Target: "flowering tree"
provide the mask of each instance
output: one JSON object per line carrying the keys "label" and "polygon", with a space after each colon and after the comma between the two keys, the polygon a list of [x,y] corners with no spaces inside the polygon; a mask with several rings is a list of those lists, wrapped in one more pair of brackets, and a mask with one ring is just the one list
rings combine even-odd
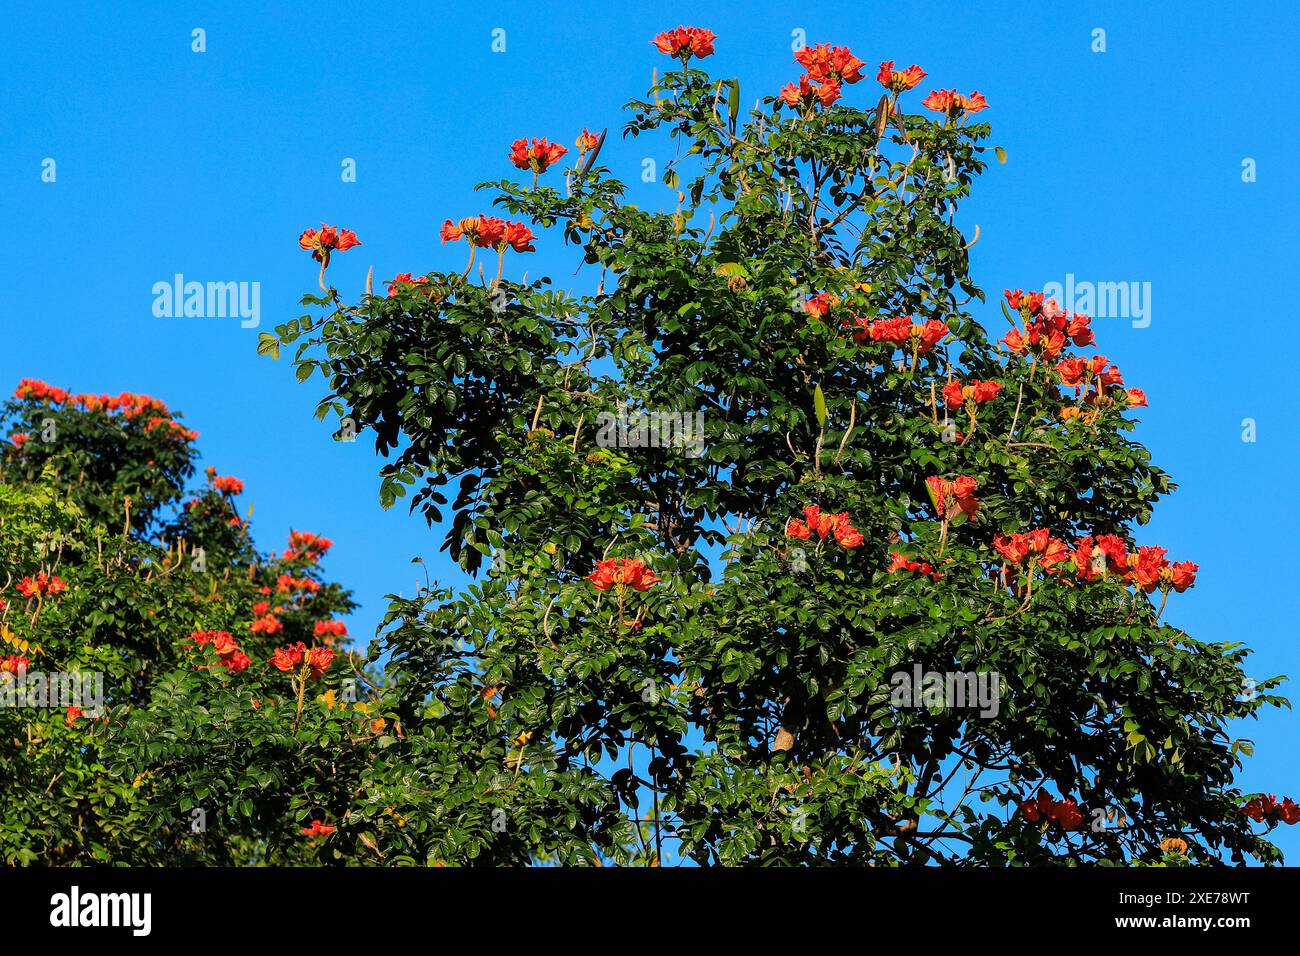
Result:
{"label": "flowering tree", "polygon": [[208,469],[204,486],[183,505],[183,490],[193,475],[196,435],[159,400],[143,395],[80,395],[26,379],[0,413],[6,439],[0,469],[0,769],[6,796],[0,815],[0,857],[7,863],[193,863],[302,862],[335,857],[321,839],[349,798],[362,764],[352,757],[382,735],[384,722],[367,714],[368,691],[345,692],[355,656],[339,654],[347,629],[335,616],[352,608],[348,593],[324,579],[319,564],[331,541],[296,530],[282,555],[259,554],[237,502],[243,482]]}
{"label": "flowering tree", "polygon": [[[1174,487],[1130,434],[1145,399],[1096,348],[1090,321],[1033,292],[1008,291],[992,309],[969,274],[968,245],[953,217],[988,157],[984,96],[940,89],[911,104],[925,71],[881,63],[873,92],[864,63],[846,48],[820,44],[795,54],[801,74],[745,111],[737,79],[713,79],[698,63],[715,54],[712,32],[683,26],[652,41],[667,58],[646,99],[630,102],[625,136],[665,138],[676,153],[662,177],[675,204],[658,212],[624,202],[625,187],[599,159],[605,136],[582,131],[575,152],[544,139],[519,139],[502,153],[526,178],[483,183],[506,216],[447,217],[441,242],[467,244],[468,265],[395,276],[386,291],[350,304],[324,282],[331,252],[359,245],[356,234],[325,225],[300,239],[321,265],[316,309],[262,337],[264,354],[292,345],[300,381],[320,372],[328,385],[318,413],[374,435],[385,507],[404,497],[431,522],[447,521],[446,549],[478,581],[461,594],[434,587],[390,605],[381,711],[401,725],[333,838],[390,861],[660,863],[669,848],[698,863],[1176,863],[1279,858],[1263,829],[1300,819],[1294,802],[1238,792],[1232,777],[1251,744],[1231,738],[1228,723],[1285,701],[1269,693],[1281,678],[1246,682],[1242,646],[1202,643],[1165,619],[1168,601],[1195,584],[1197,567],[1139,539],[1156,500]],[[510,278],[515,260],[543,241],[573,246],[594,288],[582,295]],[[647,436],[653,422],[703,419],[703,454]],[[992,327],[1010,326],[999,342],[967,308],[977,305]]]}

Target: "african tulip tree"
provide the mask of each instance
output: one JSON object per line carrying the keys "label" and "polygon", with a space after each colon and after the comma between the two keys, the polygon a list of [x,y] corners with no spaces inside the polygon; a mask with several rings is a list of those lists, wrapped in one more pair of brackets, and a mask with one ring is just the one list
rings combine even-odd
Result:
{"label": "african tulip tree", "polygon": [[284,552],[264,554],[254,546],[240,479],[211,470],[188,499],[183,492],[193,476],[197,436],[159,399],[143,395],[78,395],[40,381],[22,380],[11,400],[0,406],[0,567],[0,773],[5,798],[0,813],[0,857],[7,865],[308,863],[367,853],[362,844],[319,839],[350,803],[386,723],[365,710],[369,692],[344,693],[354,657],[341,652],[347,628],[336,616],[353,608],[348,592],[324,578],[319,562],[332,543],[310,532],[293,531]]}
{"label": "african tulip tree", "polygon": [[[629,103],[625,137],[660,137],[676,152],[663,178],[673,205],[657,212],[624,202],[625,187],[599,159],[604,139],[584,130],[574,149],[503,134],[501,166],[526,175],[483,184],[507,218],[442,211],[440,262],[459,247],[469,256],[348,304],[331,286],[303,301],[320,308],[262,337],[264,354],[294,343],[300,381],[319,371],[329,387],[318,409],[374,436],[385,507],[404,497],[432,523],[447,519],[446,549],[478,581],[459,595],[437,587],[391,604],[383,704],[407,731],[370,799],[391,809],[355,825],[386,854],[436,862],[659,862],[666,846],[699,863],[1061,863],[1277,860],[1258,823],[1295,822],[1294,804],[1248,802],[1232,783],[1243,751],[1226,724],[1277,703],[1271,678],[1243,697],[1245,648],[1201,642],[1164,619],[1198,569],[1141,539],[1140,529],[1172,483],[1130,436],[1146,397],[1097,351],[1091,322],[1032,292],[1009,291],[991,308],[969,273],[968,243],[953,219],[989,155],[980,93],[914,92],[926,72],[883,63],[875,77],[847,48],[819,44],[795,55],[801,74],[745,111],[738,80],[712,78],[699,64],[715,54],[713,33],[683,26],[654,40],[663,60],[648,98]],[[537,244],[570,246],[591,282],[585,295],[512,279]],[[703,422],[702,453],[645,436],[662,419]],[[952,700],[953,674],[992,695]]]}

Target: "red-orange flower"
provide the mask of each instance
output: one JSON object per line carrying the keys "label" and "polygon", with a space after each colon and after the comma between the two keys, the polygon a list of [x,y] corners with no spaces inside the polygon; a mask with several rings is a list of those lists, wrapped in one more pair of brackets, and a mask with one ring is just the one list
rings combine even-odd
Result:
{"label": "red-orange flower", "polygon": [[529,169],[540,174],[556,163],[567,152],[567,148],[557,143],[550,143],[544,138],[533,138],[530,146],[526,137],[512,142],[509,158],[515,166],[521,169]]}
{"label": "red-orange flower", "polygon": [[348,634],[346,625],[343,621],[331,620],[326,621],[317,621],[314,625],[314,635],[319,638],[330,638],[346,636]]}
{"label": "red-orange flower", "polygon": [[631,559],[617,558],[597,561],[595,569],[587,579],[599,590],[608,590],[613,587],[626,586],[638,591],[644,591],[662,580],[641,559]]}
{"label": "red-orange flower", "polygon": [[579,151],[579,155],[584,155],[588,152],[595,149],[600,142],[600,138],[597,134],[591,133],[584,127],[583,131],[578,138],[575,144]]}
{"label": "red-orange flower", "polygon": [[1168,578],[1162,578],[1162,584],[1167,581],[1167,586],[1171,588],[1176,592],[1182,593],[1194,585],[1196,574],[1199,568],[1195,563],[1184,561],[1175,563],[1168,570]]}
{"label": "red-orange flower", "polygon": [[333,545],[332,541],[314,533],[290,530],[288,548],[283,554],[283,560],[304,560],[315,561],[325,554]]}
{"label": "red-orange flower", "polygon": [[[830,534],[843,547],[851,549],[864,543],[864,538],[852,524],[846,512],[834,513],[823,513],[818,506],[810,506],[803,507],[804,522],[793,521],[787,527],[788,534],[793,526],[796,533],[790,536],[808,538],[814,531],[822,541]],[[808,531],[807,535],[799,533],[801,529]]]}
{"label": "red-orange flower", "polygon": [[[388,297],[394,297],[406,286],[416,287],[433,285],[428,275],[414,277],[411,272],[397,274],[387,287]],[[435,290],[431,288],[428,292],[427,297],[431,298]]]}
{"label": "red-orange flower", "polygon": [[964,385],[958,380],[950,381],[943,389],[941,393],[946,405],[950,407],[959,407],[964,404],[973,405],[986,403],[996,398],[1002,386],[999,382],[972,379],[969,383]]}
{"label": "red-orange flower", "polygon": [[45,572],[40,572],[35,577],[29,576],[24,577],[16,586],[16,590],[25,597],[30,599],[50,595],[57,595],[66,589],[66,583],[56,575],[51,575]]}
{"label": "red-orange flower", "polygon": [[517,252],[533,252],[536,248],[531,244],[536,237],[525,224],[518,222],[509,222],[506,227],[503,236],[503,243]]}
{"label": "red-orange flower", "polygon": [[231,476],[211,477],[211,483],[213,488],[218,491],[232,495],[241,495],[244,489],[244,483],[235,477]]}
{"label": "red-orange flower", "polygon": [[660,33],[651,42],[662,53],[687,61],[693,56],[701,58],[711,55],[714,51],[713,43],[717,35],[706,29],[684,26],[680,26],[674,29]]}
{"label": "red-orange flower", "polygon": [[1070,556],[1070,552],[1064,543],[1051,537],[1048,529],[1042,528],[1031,532],[1015,533],[1008,537],[999,533],[994,536],[993,547],[1013,566],[1036,564],[1049,572],[1058,563],[1067,560]]}
{"label": "red-orange flower", "polygon": [[876,79],[886,88],[897,94],[915,88],[926,75],[926,71],[915,64],[902,71],[893,70],[894,60],[882,62]]}
{"label": "red-orange flower", "polygon": [[190,635],[196,646],[211,645],[218,657],[218,666],[224,667],[232,674],[241,672],[251,664],[251,660],[240,648],[232,636],[226,631],[195,631]]}
{"label": "red-orange flower", "polygon": [[312,251],[312,258],[327,266],[332,251],[344,251],[361,244],[355,232],[323,224],[320,230],[310,229],[304,230],[299,241],[301,247]]}
{"label": "red-orange flower", "polygon": [[1030,822],[1035,823],[1042,821],[1053,822],[1066,831],[1076,830],[1084,823],[1084,816],[1073,799],[1055,800],[1041,788],[1036,797],[1025,801],[1020,806],[1020,811],[1023,817]]}
{"label": "red-orange flower", "polygon": [[833,105],[841,96],[842,86],[837,80],[829,79],[817,84],[811,83],[808,75],[803,75],[797,85],[793,83],[787,84],[780,92],[781,99],[791,107],[809,107],[815,102],[827,107]]}
{"label": "red-orange flower", "polygon": [[848,47],[834,47],[828,44],[819,44],[812,47],[806,47],[795,54],[795,59],[807,72],[809,78],[819,83],[830,81],[853,84],[864,78],[860,70],[866,65],[863,61],[852,55]]}
{"label": "red-orange flower", "polygon": [[961,476],[952,480],[944,479],[937,476],[932,476],[926,479],[939,517],[951,514],[951,509],[954,505],[969,517],[974,517],[978,510],[980,502],[974,495],[977,484],[974,478],[969,476]]}
{"label": "red-orange flower", "polygon": [[307,650],[305,644],[298,642],[296,644],[284,646],[275,650],[269,661],[271,665],[283,672],[291,672],[295,670],[301,665]]}
{"label": "red-orange flower", "polygon": [[901,571],[907,571],[925,576],[936,582],[943,578],[944,574],[935,570],[932,564],[928,562],[919,562],[897,552],[891,552],[891,563],[886,571],[892,574]]}
{"label": "red-orange flower", "polygon": [[284,625],[278,618],[271,614],[268,614],[254,620],[250,625],[250,629],[253,634],[266,635],[274,635],[283,631]]}
{"label": "red-orange flower", "polygon": [[1279,803],[1274,795],[1268,794],[1252,799],[1243,807],[1241,812],[1257,823],[1267,821],[1271,823],[1283,822],[1289,825],[1300,822],[1300,806],[1288,797]]}
{"label": "red-orange flower", "polygon": [[302,828],[302,834],[309,837],[314,837],[327,836],[335,832],[335,826],[324,823],[322,820],[313,819],[310,826]]}
{"label": "red-orange flower", "polygon": [[987,108],[988,104],[984,96],[977,91],[973,91],[969,96],[962,95],[955,90],[940,90],[932,92],[922,101],[922,105],[928,109],[945,114],[951,117],[964,113],[975,113]]}
{"label": "red-orange flower", "polygon": [[326,647],[312,647],[308,653],[306,659],[311,671],[311,679],[320,680],[333,661],[334,652]]}

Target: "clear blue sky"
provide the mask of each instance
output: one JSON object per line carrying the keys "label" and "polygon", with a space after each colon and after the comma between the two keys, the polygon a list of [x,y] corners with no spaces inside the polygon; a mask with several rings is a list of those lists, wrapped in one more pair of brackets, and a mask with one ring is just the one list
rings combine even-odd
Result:
{"label": "clear blue sky", "polygon": [[[364,641],[381,617],[384,593],[414,586],[417,554],[447,580],[456,580],[422,520],[377,506],[376,460],[368,443],[336,444],[311,416],[320,385],[295,386],[289,366],[255,356],[256,332],[233,319],[155,319],[151,286],[180,272],[191,280],[260,282],[262,330],[301,314],[297,299],[315,286],[314,267],[295,239],[322,220],[357,230],[364,246],[336,257],[329,274],[346,295],[360,293],[370,264],[378,282],[399,272],[460,267],[464,248],[438,245],[437,224],[485,208],[472,184],[509,174],[507,144],[523,134],[571,142],[584,125],[614,131],[601,158],[634,185],[633,200],[650,207],[669,201],[665,188],[639,183],[646,144],[619,139],[620,105],[644,90],[661,58],[647,43],[657,31],[687,22],[719,33],[712,71],[740,77],[746,102],[798,77],[791,55],[792,32],[847,45],[872,66],[884,58],[922,65],[930,74],[916,97],[937,86],[985,93],[995,137],[1009,155],[979,182],[963,222],[982,228],[972,255],[974,278],[990,293],[1066,281],[1151,283],[1150,325],[1098,318],[1099,345],[1151,399],[1137,434],[1180,485],[1141,537],[1202,565],[1196,589],[1172,600],[1168,618],[1203,640],[1246,641],[1256,649],[1252,675],[1300,674],[1294,614],[1297,588],[1296,403],[1289,336],[1296,306],[1283,293],[1297,259],[1297,69],[1293,6],[1285,3],[892,3],[658,2],[291,4],[66,4],[10,0],[1,37],[0,213],[7,228],[0,268],[6,316],[0,388],[32,375],[81,392],[147,391],[185,412],[208,464],[246,480],[260,543],[280,547],[290,526],[322,532],[337,541],[326,565],[364,604],[350,625]],[[1276,712],[1238,732],[1258,741],[1242,785],[1300,796],[1295,750],[1300,714]],[[575,260],[549,235],[527,266],[570,288]],[[1277,835],[1294,862],[1300,862],[1300,826]],[[849,103],[875,98],[869,82],[846,89]],[[356,159],[357,183],[341,182],[343,159]],[[41,182],[43,159],[56,160],[57,182]],[[1242,442],[1242,419],[1256,420],[1257,442]],[[192,52],[192,29],[206,30],[206,53]],[[505,29],[506,52],[491,52],[493,29]],[[1257,182],[1242,182],[1244,159],[1256,161]],[[1097,28],[1105,30],[1105,53],[1092,52]],[[981,314],[993,330],[1002,322],[993,307]]]}

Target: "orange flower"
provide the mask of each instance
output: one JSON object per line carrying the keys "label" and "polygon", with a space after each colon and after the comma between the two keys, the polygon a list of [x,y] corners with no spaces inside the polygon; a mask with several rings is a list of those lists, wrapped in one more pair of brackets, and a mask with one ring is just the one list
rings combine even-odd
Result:
{"label": "orange flower", "polygon": [[954,505],[969,517],[974,517],[979,508],[980,502],[973,496],[977,485],[975,479],[969,476],[961,476],[953,480],[944,479],[937,476],[932,476],[926,479],[939,518],[951,514],[951,509]]}
{"label": "orange flower", "polygon": [[714,51],[713,42],[717,35],[706,29],[684,26],[680,27],[660,33],[651,42],[660,52],[682,60],[684,64],[693,56],[701,58],[711,55]]}
{"label": "orange flower", "polygon": [[958,93],[954,90],[940,90],[932,92],[922,101],[922,105],[928,109],[954,117],[963,113],[968,113],[972,114],[986,109],[988,104],[984,96],[977,91],[972,92],[969,97]]}
{"label": "orange flower", "polygon": [[1181,856],[1187,852],[1188,846],[1187,842],[1181,838],[1171,837],[1161,841],[1160,848],[1163,853]]}
{"label": "orange flower", "polygon": [[503,237],[503,243],[517,252],[533,252],[536,248],[531,244],[536,237],[525,224],[517,222],[512,222],[506,225]]}
{"label": "orange flower", "polygon": [[630,587],[637,591],[644,591],[662,580],[641,559],[628,559],[618,558],[597,561],[595,569],[587,579],[599,590],[605,591],[613,587]]}
{"label": "orange flower", "polygon": [[271,665],[284,672],[292,672],[300,666],[306,652],[306,647],[301,641],[293,645],[289,645],[276,649],[269,661]]}
{"label": "orange flower", "polygon": [[322,820],[313,819],[310,826],[302,828],[302,834],[309,837],[327,836],[335,832],[335,826],[324,823]]}
{"label": "orange flower", "polygon": [[311,670],[311,678],[320,680],[333,661],[334,653],[331,649],[324,647],[313,647],[307,654],[307,662]]}
{"label": "orange flower", "polygon": [[852,54],[848,47],[833,47],[828,44],[819,44],[813,47],[806,47],[795,54],[796,61],[806,69],[810,79],[819,83],[830,81],[853,84],[864,78],[861,71],[866,64]]}
{"label": "orange flower", "polygon": [[793,83],[788,84],[780,92],[781,99],[790,106],[807,108],[817,102],[826,108],[832,105],[841,97],[841,84],[835,80],[827,80],[815,85],[811,83],[808,76],[803,75],[797,86]]}
{"label": "orange flower", "polygon": [[993,381],[972,380],[967,384],[963,386],[959,380],[954,380],[946,384],[941,394],[946,404],[950,407],[958,407],[964,404],[971,406],[992,401],[998,394],[1001,388],[1001,383]]}
{"label": "orange flower", "polygon": [[1069,558],[1070,552],[1064,543],[1051,537],[1048,529],[1042,528],[1028,533],[1015,533],[1010,536],[995,534],[993,541],[994,548],[1013,565],[1019,566],[1034,563],[1048,571],[1056,564]]}
{"label": "orange flower", "polygon": [[787,526],[787,535],[805,539],[809,538],[814,530],[823,541],[829,534],[843,547],[849,549],[861,546],[865,539],[850,521],[847,512],[832,514],[821,512],[819,506],[804,506],[805,522],[791,521]]}
{"label": "orange flower", "polygon": [[927,74],[924,70],[915,64],[902,71],[893,70],[894,60],[882,62],[876,79],[886,88],[897,94],[915,88]]}
{"label": "orange flower", "polygon": [[509,156],[514,165],[521,169],[529,169],[540,174],[556,163],[567,152],[567,148],[557,143],[550,143],[544,138],[533,138],[531,147],[525,137],[513,142]]}
{"label": "orange flower", "polygon": [[575,145],[579,151],[579,155],[584,155],[588,152],[595,149],[599,144],[600,138],[597,134],[591,133],[584,127],[583,131],[578,138]]}
{"label": "orange flower", "polygon": [[17,591],[25,597],[31,599],[39,596],[56,595],[67,589],[65,582],[57,576],[41,572],[34,577],[26,576],[15,586]]}
{"label": "orange flower", "polygon": [[301,247],[312,251],[312,258],[327,266],[332,251],[344,251],[361,244],[355,232],[327,225],[322,223],[320,230],[308,229],[303,231],[299,241]]}
{"label": "orange flower", "polygon": [[897,552],[891,552],[891,563],[886,572],[892,574],[902,571],[908,571],[928,577],[935,582],[943,578],[944,574],[936,571],[930,562],[919,562],[909,558]]}

